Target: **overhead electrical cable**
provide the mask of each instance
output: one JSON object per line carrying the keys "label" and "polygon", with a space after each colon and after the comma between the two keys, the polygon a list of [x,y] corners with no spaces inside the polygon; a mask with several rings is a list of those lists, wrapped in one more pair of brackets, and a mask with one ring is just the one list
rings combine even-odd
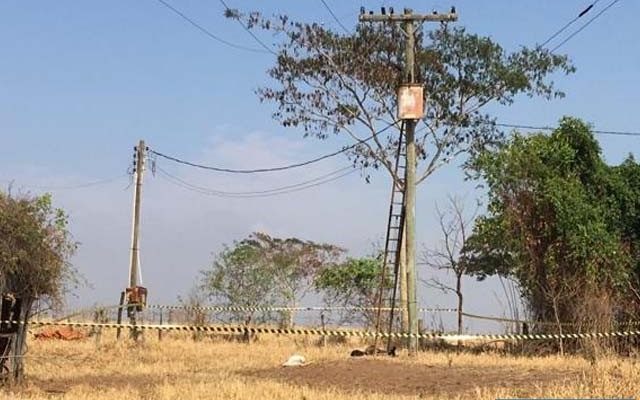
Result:
{"label": "overhead electrical cable", "polygon": [[600,0],[596,0],[588,6],[582,11],[574,18],[567,23],[561,28],[552,35],[538,47],[544,47],[550,42],[578,20],[589,12]]}
{"label": "overhead electrical cable", "polygon": [[156,0],[161,4],[183,19],[210,38],[218,42],[233,48],[246,51],[257,53],[267,53],[264,50],[245,46],[234,43],[224,39],[214,34],[210,31],[164,0]]}
{"label": "overhead electrical cable", "polygon": [[378,131],[373,135],[356,143],[345,147],[340,150],[311,159],[306,161],[283,166],[266,168],[248,169],[237,169],[209,166],[188,161],[159,152],[153,149],[149,149],[149,152],[158,156],[172,161],[181,164],[202,169],[219,172],[245,174],[283,171],[309,165],[338,155],[355,148],[360,145],[372,139],[377,135],[384,132],[398,123],[394,121]]}
{"label": "overhead electrical cable", "polygon": [[[575,18],[570,21],[552,35],[540,45],[537,47],[541,48],[543,47],[565,30],[571,25],[588,13],[600,0],[596,0],[579,13]],[[550,51],[550,53],[554,53],[557,49],[563,45],[585,28],[603,13],[612,6],[620,0],[615,0],[611,3],[590,20],[586,22],[583,26],[573,33]],[[477,107],[481,100],[477,100],[479,101],[471,108]],[[494,96],[487,99],[487,102],[496,97]]]}
{"label": "overhead electrical cable", "polygon": [[[19,185],[27,188],[45,190],[69,190],[78,189],[95,186],[99,185],[106,184],[116,181],[125,177],[129,176],[129,174],[124,174],[113,177],[94,181],[92,181],[75,185],[61,186],[23,185]],[[13,180],[1,180],[4,182],[11,183],[16,182]]]}
{"label": "overhead electrical cable", "polygon": [[[319,186],[328,183],[332,182],[357,172],[357,169],[349,166],[319,177],[300,183],[267,190],[248,192],[229,192],[211,189],[196,185],[190,183],[169,173],[162,169],[158,168],[159,174],[172,183],[185,189],[206,195],[228,198],[251,198],[268,197],[296,192]],[[348,169],[348,172],[339,173]]]}
{"label": "overhead electrical cable", "polygon": [[[511,128],[533,130],[552,131],[558,128],[556,127],[542,125],[538,126],[536,125],[516,124],[502,123],[495,123],[496,126]],[[596,134],[607,135],[632,136],[640,136],[640,131],[626,131],[604,130],[594,130],[596,129],[590,131]]]}
{"label": "overhead electrical cable", "polygon": [[[268,46],[253,33],[252,30],[241,21],[240,18],[234,18],[242,27],[245,31],[251,35],[256,42],[268,52],[272,54],[277,56],[278,55],[273,49]],[[234,12],[228,6],[224,0],[219,0],[220,3],[224,6],[226,11],[229,12]]]}
{"label": "overhead electrical cable", "polygon": [[552,53],[562,46],[574,37],[588,26],[605,12],[620,0],[614,0],[597,14],[565,39],[551,50]]}
{"label": "overhead electrical cable", "polygon": [[167,172],[166,170],[159,168],[157,169],[167,176],[193,188],[210,192],[216,194],[232,196],[254,195],[261,194],[268,194],[274,192],[296,188],[320,181],[348,170],[352,170],[353,166],[347,166],[315,178],[298,183],[275,188],[257,191],[244,191],[236,192],[222,191],[200,186],[187,182],[180,178]]}
{"label": "overhead electrical cable", "polygon": [[347,29],[337,16],[326,2],[325,0],[320,0],[321,2],[327,10],[331,15],[332,17],[336,22],[347,34],[351,33],[349,29]]}

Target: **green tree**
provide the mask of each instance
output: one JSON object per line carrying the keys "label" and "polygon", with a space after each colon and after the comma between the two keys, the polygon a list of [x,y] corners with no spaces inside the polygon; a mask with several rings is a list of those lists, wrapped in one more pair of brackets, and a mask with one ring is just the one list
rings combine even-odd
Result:
{"label": "green tree", "polygon": [[640,313],[640,166],[630,154],[625,161],[618,166],[610,168],[606,183],[606,198],[603,199],[610,211],[608,220],[612,227],[620,232],[623,249],[627,252],[631,260],[632,265],[627,284],[628,294],[628,299],[625,305],[625,319],[636,319]]}
{"label": "green tree", "polygon": [[[323,270],[315,277],[314,284],[317,291],[323,294],[325,303],[331,306],[354,308],[350,310],[344,310],[341,314],[341,323],[348,322],[361,322],[371,327],[375,324],[376,312],[370,309],[378,306],[377,301],[381,279],[382,269],[382,263],[381,258],[365,257],[363,258],[349,258],[344,262]],[[390,288],[393,281],[390,273],[386,280]]]}
{"label": "green tree", "polygon": [[247,240],[243,240],[230,246],[225,245],[223,249],[215,258],[210,268],[201,271],[201,287],[208,296],[223,306],[236,307],[243,307],[247,310],[232,311],[230,315],[232,320],[245,323],[262,322],[270,315],[253,311],[249,308],[274,306],[277,300],[273,292],[273,283],[274,277],[268,264],[261,258],[260,249]]}
{"label": "green tree", "polygon": [[64,211],[53,207],[50,195],[37,196],[25,195],[16,196],[9,193],[0,192],[0,291],[4,303],[13,303],[17,313],[11,317],[26,323],[17,326],[16,337],[11,341],[5,338],[0,340],[0,353],[17,356],[8,360],[4,358],[0,360],[0,370],[8,368],[14,379],[21,379],[24,369],[22,356],[24,352],[27,328],[33,305],[36,300],[55,306],[62,304],[66,292],[79,282],[76,272],[68,261],[76,249],[76,244],[72,239],[67,227],[68,219]]}
{"label": "green tree", "polygon": [[[311,287],[314,276],[327,267],[334,264],[344,251],[337,246],[292,238],[281,239],[272,237],[264,233],[253,233],[247,238],[225,248],[215,259],[210,269],[202,271],[201,287],[211,298],[222,302],[226,305],[236,307],[266,307],[283,304],[289,307],[296,307],[299,301]],[[248,323],[268,320],[272,317],[271,313],[247,310],[232,313],[233,319]],[[282,316],[282,323],[291,326],[294,318],[294,311],[283,311]]]}
{"label": "green tree", "polygon": [[612,174],[615,170],[605,164],[600,155],[600,149],[588,126],[577,119],[564,117],[552,135],[538,134],[527,136],[516,134],[505,144],[493,150],[483,152],[473,159],[469,165],[476,177],[485,181],[488,189],[488,213],[478,218],[473,233],[464,249],[465,261],[471,270],[480,277],[497,274],[513,277],[520,285],[526,300],[537,320],[574,321],[581,320],[583,311],[580,307],[592,297],[605,293],[614,297],[627,284],[631,260],[630,254],[623,244],[623,233],[620,227],[621,203],[616,204],[613,200],[627,185]]}

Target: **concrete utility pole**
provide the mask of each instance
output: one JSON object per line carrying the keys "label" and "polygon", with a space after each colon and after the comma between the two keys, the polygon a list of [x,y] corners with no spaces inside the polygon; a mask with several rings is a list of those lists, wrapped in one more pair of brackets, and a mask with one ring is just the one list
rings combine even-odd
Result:
{"label": "concrete utility pole", "polygon": [[[127,304],[137,304],[127,308],[131,326],[136,324],[136,314],[141,308],[140,303],[144,303],[146,298],[146,289],[140,287],[140,263],[139,250],[141,203],[142,188],[146,157],[146,148],[144,140],[140,140],[138,145],[135,149],[134,162],[134,166],[133,170],[135,178],[133,205],[132,227],[130,257],[129,276],[129,286],[127,290]],[[135,328],[131,330],[133,338],[137,340],[139,333]]]}
{"label": "concrete utility pole", "polygon": [[[422,86],[416,91],[415,68],[415,35],[414,31],[416,22],[444,22],[457,20],[457,15],[454,8],[448,14],[414,14],[411,9],[405,9],[403,14],[394,14],[393,9],[387,14],[385,8],[381,8],[381,14],[365,13],[362,7],[359,22],[381,22],[402,23],[404,32],[407,37],[405,52],[405,81],[409,96],[413,98],[409,107],[415,108],[405,115],[400,111],[400,119],[404,119],[406,132],[406,172],[405,193],[406,211],[405,221],[406,237],[402,239],[406,246],[406,292],[408,315],[408,323],[409,333],[414,334],[418,333],[417,295],[416,290],[417,283],[416,264],[416,219],[415,214],[416,192],[416,160],[415,129],[417,121],[423,117],[423,107]],[[417,338],[412,338],[409,343],[409,354],[416,354],[418,345]],[[403,108],[399,99],[399,110]],[[402,292],[400,298],[404,298]],[[419,98],[414,97],[419,94]]]}
{"label": "concrete utility pole", "polygon": [[129,278],[129,287],[133,288],[139,285],[139,238],[140,212],[142,188],[145,163],[146,148],[144,140],[141,139],[136,149],[134,172],[135,179],[133,213],[130,259]]}

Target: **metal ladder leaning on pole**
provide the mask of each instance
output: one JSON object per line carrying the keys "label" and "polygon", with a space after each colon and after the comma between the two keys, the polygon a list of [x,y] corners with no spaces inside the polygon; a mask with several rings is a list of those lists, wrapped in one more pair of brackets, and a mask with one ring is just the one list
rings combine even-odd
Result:
{"label": "metal ladder leaning on pole", "polygon": [[[377,299],[376,328],[376,333],[379,333],[382,320],[382,308],[385,307],[384,302],[386,296],[388,300],[389,316],[388,332],[392,331],[397,294],[397,290],[399,279],[399,265],[402,240],[402,233],[404,228],[405,210],[405,202],[404,200],[406,172],[405,156],[404,125],[402,126],[398,141],[398,146],[394,169],[394,174],[397,179],[393,179],[385,243],[380,285],[378,290]],[[388,287],[388,271],[393,270],[393,282],[391,287]],[[391,350],[391,339],[389,338],[387,345],[387,351]],[[374,347],[377,347],[377,335],[374,341]]]}
{"label": "metal ladder leaning on pole", "polygon": [[404,83],[398,88],[398,119],[402,120],[406,141],[406,167],[404,196],[406,213],[406,234],[404,239],[406,243],[406,282],[408,327],[410,336],[409,343],[409,355],[417,354],[417,338],[418,330],[417,307],[417,276],[415,260],[416,228],[415,208],[416,200],[416,152],[415,131],[416,123],[424,118],[424,101],[423,84],[416,81],[415,60],[415,23],[420,22],[444,22],[457,20],[456,10],[452,7],[451,12],[446,14],[439,14],[435,11],[431,14],[415,14],[411,9],[405,8],[403,14],[395,14],[391,7],[388,15],[385,8],[381,6],[381,14],[376,15],[372,12],[366,13],[362,6],[359,18],[359,22],[398,23],[402,25],[402,30],[406,36],[405,49]]}

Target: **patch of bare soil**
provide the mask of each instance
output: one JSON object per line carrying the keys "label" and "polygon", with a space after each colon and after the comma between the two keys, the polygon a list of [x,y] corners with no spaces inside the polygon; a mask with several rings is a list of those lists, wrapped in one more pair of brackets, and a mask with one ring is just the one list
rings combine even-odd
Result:
{"label": "patch of bare soil", "polygon": [[530,389],[569,379],[574,379],[579,375],[579,371],[567,371],[531,368],[519,370],[511,367],[485,368],[474,366],[435,366],[380,359],[349,359],[339,361],[308,365],[303,367],[269,369],[249,371],[247,375],[263,379],[272,379],[296,385],[304,385],[315,388],[325,388],[329,387],[346,392],[366,392],[386,394],[427,395],[458,395],[480,388],[509,388],[521,395],[526,395]]}

